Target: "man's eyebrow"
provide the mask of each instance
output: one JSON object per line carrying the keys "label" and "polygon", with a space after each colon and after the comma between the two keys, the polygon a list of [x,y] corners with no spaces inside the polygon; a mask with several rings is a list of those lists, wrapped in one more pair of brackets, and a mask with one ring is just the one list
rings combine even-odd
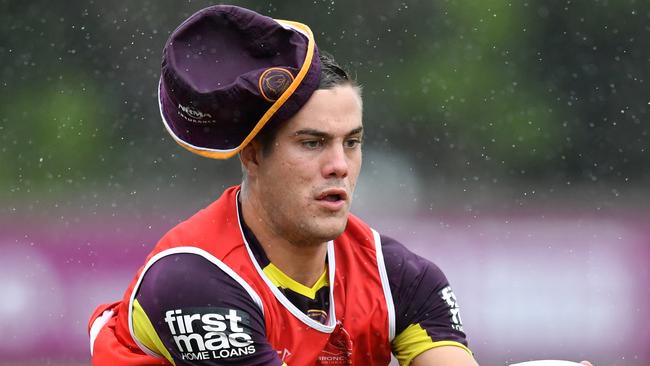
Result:
{"label": "man's eyebrow", "polygon": [[[332,135],[326,132],[315,129],[302,129],[297,131],[293,134],[296,136],[304,135],[308,135],[328,139],[333,137]],[[352,130],[348,133],[345,135],[348,136],[359,134],[363,132],[363,127],[361,126]]]}
{"label": "man's eyebrow", "polygon": [[359,126],[348,133],[348,136],[351,135],[361,134],[363,131],[363,127],[361,126]]}

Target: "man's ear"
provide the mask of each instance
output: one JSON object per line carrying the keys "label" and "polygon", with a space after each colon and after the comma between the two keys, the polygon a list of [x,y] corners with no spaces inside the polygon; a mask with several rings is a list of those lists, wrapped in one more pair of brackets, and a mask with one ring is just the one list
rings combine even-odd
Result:
{"label": "man's ear", "polygon": [[261,146],[257,141],[253,140],[248,144],[240,151],[239,156],[241,163],[244,167],[247,175],[251,176],[255,176],[257,174],[259,167],[259,160],[261,157]]}

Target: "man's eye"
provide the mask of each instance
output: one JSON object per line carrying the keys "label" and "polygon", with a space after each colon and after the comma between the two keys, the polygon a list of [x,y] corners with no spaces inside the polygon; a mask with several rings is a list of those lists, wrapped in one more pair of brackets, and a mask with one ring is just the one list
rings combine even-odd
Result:
{"label": "man's eye", "polygon": [[361,144],[361,140],[359,139],[348,139],[350,140],[346,140],[344,144],[346,148],[354,148],[360,145]]}
{"label": "man's eye", "polygon": [[309,149],[315,149],[320,147],[321,145],[322,147],[322,140],[305,140],[307,141],[303,141],[302,144],[303,146]]}

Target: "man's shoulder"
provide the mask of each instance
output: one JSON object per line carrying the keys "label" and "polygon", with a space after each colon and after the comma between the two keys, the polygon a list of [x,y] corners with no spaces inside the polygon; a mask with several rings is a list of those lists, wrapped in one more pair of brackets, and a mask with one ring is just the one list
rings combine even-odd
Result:
{"label": "man's shoulder", "polygon": [[433,264],[432,262],[425,258],[415,253],[411,250],[404,244],[398,240],[389,236],[380,233],[381,247],[385,258],[403,261],[404,260],[413,260],[421,262],[427,262]]}
{"label": "man's shoulder", "polygon": [[174,232],[183,229],[188,226],[199,226],[205,224],[206,222],[213,221],[229,213],[223,208],[233,208],[236,210],[235,205],[237,193],[239,189],[239,186],[233,186],[226,189],[219,197],[197,211],[189,217],[175,226],[169,232]]}
{"label": "man's shoulder", "polygon": [[207,206],[194,213],[194,214],[167,231],[160,239],[152,253],[152,254],[180,245],[193,245],[193,243],[203,243],[207,240],[214,239],[214,235],[218,227],[229,226],[234,232],[239,233],[239,226],[237,217],[236,198],[239,186],[234,186],[225,190],[222,195]]}
{"label": "man's shoulder", "polygon": [[192,248],[179,248],[177,249],[164,251],[149,261],[145,267],[139,291],[152,294],[156,296],[172,296],[176,297],[180,294],[187,292],[187,296],[194,296],[203,297],[204,293],[190,289],[195,288],[202,288],[214,286],[226,286],[244,291],[239,282],[228,269],[221,265],[217,259],[198,249]]}
{"label": "man's shoulder", "polygon": [[190,248],[181,248],[180,251],[175,250],[163,252],[159,256],[152,258],[143,271],[139,285],[135,290],[135,298],[148,313],[157,311],[159,316],[169,309],[210,305],[220,307],[226,306],[251,311],[261,311],[262,303],[256,292],[240,277],[233,271],[215,258],[204,252]]}
{"label": "man's shoulder", "polygon": [[384,235],[380,235],[382,252],[388,276],[392,286],[398,286],[398,284],[413,284],[412,281],[425,275],[429,283],[446,283],[447,279],[441,269],[434,263],[428,259],[421,256],[408,249],[404,244],[394,238]]}
{"label": "man's shoulder", "polygon": [[396,334],[403,335],[397,340],[396,352],[410,354],[415,351],[409,344],[415,339],[420,339],[420,345],[430,345],[432,341],[453,341],[466,347],[466,345],[455,296],[443,271],[431,261],[410,251],[401,242],[386,236],[381,236],[383,254],[396,314]]}

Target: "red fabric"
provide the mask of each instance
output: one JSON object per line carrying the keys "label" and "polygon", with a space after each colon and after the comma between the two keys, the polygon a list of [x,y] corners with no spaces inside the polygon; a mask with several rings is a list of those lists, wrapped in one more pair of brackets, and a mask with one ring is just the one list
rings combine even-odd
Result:
{"label": "red fabric", "polygon": [[[334,293],[336,316],[339,323],[336,330],[331,334],[321,332],[306,325],[287,310],[276,298],[255,268],[243,241],[238,221],[236,197],[239,186],[230,188],[215,202],[166,234],[156,246],[147,259],[166,249],[181,246],[193,246],[207,251],[226,264],[246,281],[262,299],[268,341],[289,366],[312,365],[387,365],[390,361],[390,343],[388,337],[388,311],[378,270],[374,240],[371,229],[359,219],[350,214],[346,230],[334,243],[336,271],[334,282]],[[95,343],[95,358],[106,359],[111,355],[115,356],[110,365],[136,365],[130,361],[137,358],[140,365],[153,365],[154,358],[143,354],[131,338],[128,327],[128,305],[133,288],[140,275],[141,268],[126,292],[115,321],[105,327],[100,334],[107,339]],[[93,365],[101,366],[109,364],[98,361],[93,360]]]}
{"label": "red fabric", "polygon": [[153,357],[142,352],[127,333],[127,338],[118,335],[116,330],[117,320],[126,316],[121,316],[122,301],[109,304],[104,304],[99,306],[92,315],[88,326],[89,330],[95,320],[102,315],[105,310],[113,310],[114,313],[111,319],[100,330],[94,343],[93,349],[92,366],[135,366],[170,365],[170,363],[164,358]]}
{"label": "red fabric", "polygon": [[112,310],[114,311],[114,308],[118,306],[121,302],[122,301],[118,301],[112,303],[99,305],[92,314],[89,320],[88,327],[88,331],[89,333],[92,326],[96,319],[102,315],[105,311]]}

